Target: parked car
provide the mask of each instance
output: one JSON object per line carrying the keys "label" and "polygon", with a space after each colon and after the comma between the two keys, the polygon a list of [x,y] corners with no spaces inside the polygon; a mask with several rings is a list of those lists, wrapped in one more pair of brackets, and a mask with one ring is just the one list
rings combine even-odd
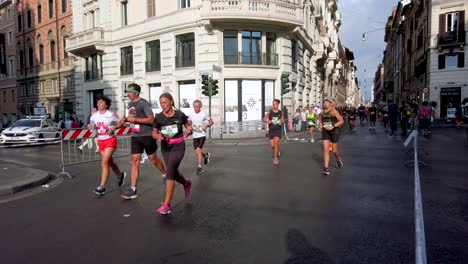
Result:
{"label": "parked car", "polygon": [[21,119],[16,121],[9,127],[5,129],[1,132],[0,139],[0,143],[4,144],[21,143],[31,143],[51,141],[58,139],[60,135],[55,123],[49,119],[42,117],[38,117],[30,116],[25,119]]}

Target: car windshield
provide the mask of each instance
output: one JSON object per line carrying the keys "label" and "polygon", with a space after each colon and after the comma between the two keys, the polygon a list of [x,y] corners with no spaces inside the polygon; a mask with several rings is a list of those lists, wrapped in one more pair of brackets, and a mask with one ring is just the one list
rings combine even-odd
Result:
{"label": "car windshield", "polygon": [[41,120],[19,120],[14,123],[13,124],[11,127],[40,127],[41,123]]}

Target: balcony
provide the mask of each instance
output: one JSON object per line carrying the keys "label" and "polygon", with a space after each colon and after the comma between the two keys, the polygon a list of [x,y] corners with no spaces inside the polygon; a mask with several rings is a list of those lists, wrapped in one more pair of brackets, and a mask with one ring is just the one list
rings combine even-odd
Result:
{"label": "balcony", "polygon": [[201,18],[217,22],[242,22],[256,20],[254,21],[263,20],[268,21],[270,25],[289,26],[298,26],[303,24],[303,12],[300,6],[296,4],[288,2],[283,2],[275,0],[202,0]]}
{"label": "balcony", "polygon": [[439,33],[438,40],[438,47],[447,46],[464,45],[465,41],[465,32],[463,31],[451,31],[447,32]]}
{"label": "balcony", "polygon": [[95,69],[97,70],[88,70],[83,72],[84,80],[87,81],[101,80],[102,78],[102,71],[99,69]]}
{"label": "balcony", "polygon": [[236,54],[224,54],[224,65],[261,65],[274,66],[278,66],[278,54],[274,53],[255,53],[243,52],[239,52]]}
{"label": "balcony", "polygon": [[94,28],[78,33],[74,34],[67,38],[67,46],[66,51],[71,53],[76,56],[81,57],[85,57],[90,54],[100,52],[98,51],[103,51],[106,44],[106,32],[101,28]]}
{"label": "balcony", "polygon": [[161,65],[158,61],[158,63],[150,61],[147,61],[145,62],[146,72],[150,72],[161,71]]}
{"label": "balcony", "polygon": [[12,0],[0,0],[0,8],[3,8],[11,4],[12,2]]}
{"label": "balcony", "polygon": [[176,68],[190,67],[194,67],[195,65],[195,57],[193,56],[176,56],[175,59]]}

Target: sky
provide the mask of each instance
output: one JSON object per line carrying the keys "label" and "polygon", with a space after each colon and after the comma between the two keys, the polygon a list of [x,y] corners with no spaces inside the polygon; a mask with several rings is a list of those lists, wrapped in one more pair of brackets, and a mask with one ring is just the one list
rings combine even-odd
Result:
{"label": "sky", "polygon": [[[387,19],[391,14],[394,6],[398,5],[398,0],[340,0],[338,9],[342,17],[342,24],[340,28],[339,34],[342,44],[354,53],[355,63],[358,69],[357,77],[360,83],[361,92],[366,98],[366,100],[370,100],[371,91],[373,87],[373,81],[378,64],[382,61],[383,55],[386,45],[384,41],[384,30]],[[366,41],[361,41],[363,32],[375,30],[378,31],[366,33]]]}

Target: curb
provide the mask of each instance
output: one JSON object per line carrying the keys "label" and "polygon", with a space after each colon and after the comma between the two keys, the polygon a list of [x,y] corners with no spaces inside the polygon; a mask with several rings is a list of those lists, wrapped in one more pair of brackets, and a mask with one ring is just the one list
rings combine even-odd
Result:
{"label": "curb", "polygon": [[15,175],[20,176],[21,174],[22,178],[18,180],[13,180],[9,183],[3,185],[1,179],[4,177],[0,177],[0,197],[4,196],[8,196],[19,192],[39,186],[49,181],[55,177],[53,174],[40,170],[29,168],[15,168]]}

